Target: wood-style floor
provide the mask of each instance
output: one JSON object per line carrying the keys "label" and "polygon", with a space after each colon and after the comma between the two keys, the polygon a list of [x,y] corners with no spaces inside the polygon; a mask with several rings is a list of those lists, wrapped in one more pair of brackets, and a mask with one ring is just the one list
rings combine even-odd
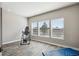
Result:
{"label": "wood-style floor", "polygon": [[30,45],[22,45],[18,44],[21,42],[17,42],[5,45],[4,47],[3,45],[3,50],[2,55],[5,56],[42,56],[42,52],[44,52],[50,50],[54,50],[60,48],[60,47],[53,45],[51,45],[47,44],[34,41],[33,42],[32,40]]}

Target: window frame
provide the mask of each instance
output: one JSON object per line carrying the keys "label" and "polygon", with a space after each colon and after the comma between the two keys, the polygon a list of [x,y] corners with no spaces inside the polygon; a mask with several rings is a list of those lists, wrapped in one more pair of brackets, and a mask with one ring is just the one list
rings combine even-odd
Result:
{"label": "window frame", "polygon": [[49,21],[49,30],[50,30],[50,20],[39,20],[38,23],[38,36],[41,37],[50,37],[50,31],[49,32],[48,30],[48,35],[40,35],[40,31],[39,22],[44,21]]}
{"label": "window frame", "polygon": [[[63,18],[63,24],[65,20],[64,21],[64,17],[57,17],[58,18],[54,18],[47,20],[41,20],[35,21],[31,21],[31,32],[32,36],[44,37],[48,37],[51,38],[64,40],[64,33],[63,33],[63,37],[53,37],[52,30],[53,28],[51,24],[52,20],[57,19],[62,19]],[[49,21],[49,30],[48,35],[40,35],[40,31],[39,22],[41,22],[42,21]],[[33,22],[37,22],[37,35],[34,35],[33,32],[32,24]],[[63,32],[64,32],[64,27],[63,28]],[[64,24],[62,25],[64,26]]]}
{"label": "window frame", "polygon": [[[34,36],[38,36],[38,21],[32,21],[31,24],[31,35]],[[37,35],[33,34],[33,30],[32,25],[33,22],[37,22]]]}
{"label": "window frame", "polygon": [[[51,33],[50,31],[51,35],[51,38],[58,39],[64,40],[64,35],[63,33],[63,37],[53,37],[52,30],[53,28],[51,24],[51,28],[50,26],[51,30]],[[64,22],[64,17],[58,17],[58,18],[59,19],[63,18],[63,22]],[[57,18],[54,18],[52,19],[51,20],[52,23],[52,20],[57,19]],[[64,28],[63,26],[63,30],[64,32]],[[65,24],[63,24],[63,25],[64,25]]]}

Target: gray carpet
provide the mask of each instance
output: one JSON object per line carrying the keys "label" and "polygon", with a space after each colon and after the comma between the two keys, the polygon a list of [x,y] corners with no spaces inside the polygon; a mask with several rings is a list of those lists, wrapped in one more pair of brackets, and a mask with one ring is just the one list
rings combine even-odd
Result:
{"label": "gray carpet", "polygon": [[2,55],[5,56],[42,56],[42,52],[44,52],[50,50],[54,50],[60,48],[62,48],[54,45],[52,45],[46,44],[34,41],[33,42],[32,40],[30,45],[22,45],[18,44],[21,42],[17,42],[10,44],[8,44],[3,46],[3,50]]}

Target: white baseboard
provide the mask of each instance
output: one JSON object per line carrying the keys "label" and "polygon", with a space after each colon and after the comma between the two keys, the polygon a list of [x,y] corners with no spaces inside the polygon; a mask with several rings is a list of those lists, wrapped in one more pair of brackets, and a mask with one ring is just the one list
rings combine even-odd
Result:
{"label": "white baseboard", "polygon": [[[47,41],[36,40],[32,39],[33,41],[37,41],[49,44],[54,45],[56,45],[61,47],[70,48],[77,50],[79,50],[79,48],[72,47],[59,44],[47,42]],[[15,41],[4,42],[1,44],[4,44],[2,45],[7,44],[11,43],[16,42],[21,40],[13,40]]]}
{"label": "white baseboard", "polygon": [[33,38],[33,41],[37,41],[49,44],[58,46],[67,48],[71,48],[79,51],[79,48],[72,47],[59,44],[47,42],[47,41],[35,40]]}
{"label": "white baseboard", "polygon": [[15,42],[19,41],[21,40],[13,40],[15,41],[3,42],[2,41],[2,45],[3,45]]}
{"label": "white baseboard", "polygon": [[2,52],[0,52],[0,56],[2,56]]}

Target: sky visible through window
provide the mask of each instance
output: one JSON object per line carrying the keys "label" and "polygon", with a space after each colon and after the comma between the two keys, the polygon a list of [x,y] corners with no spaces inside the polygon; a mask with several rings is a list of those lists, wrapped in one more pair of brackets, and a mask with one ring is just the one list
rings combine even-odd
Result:
{"label": "sky visible through window", "polygon": [[37,27],[37,22],[32,22],[32,28]]}
{"label": "sky visible through window", "polygon": [[60,28],[64,28],[64,18],[58,18],[51,21],[51,25],[53,28],[57,28],[55,27]]}
{"label": "sky visible through window", "polygon": [[[56,28],[56,27],[60,28],[64,28],[64,18],[56,18],[57,19],[53,19],[51,22],[51,27]],[[41,27],[42,26],[44,22],[46,22],[48,28],[49,26],[49,21],[41,21],[39,23],[39,27]],[[37,27],[37,22],[38,21],[32,23],[32,28]]]}
{"label": "sky visible through window", "polygon": [[49,26],[49,20],[44,20],[46,21],[40,21],[39,24],[39,28],[42,27],[43,24],[46,23],[48,28]]}

